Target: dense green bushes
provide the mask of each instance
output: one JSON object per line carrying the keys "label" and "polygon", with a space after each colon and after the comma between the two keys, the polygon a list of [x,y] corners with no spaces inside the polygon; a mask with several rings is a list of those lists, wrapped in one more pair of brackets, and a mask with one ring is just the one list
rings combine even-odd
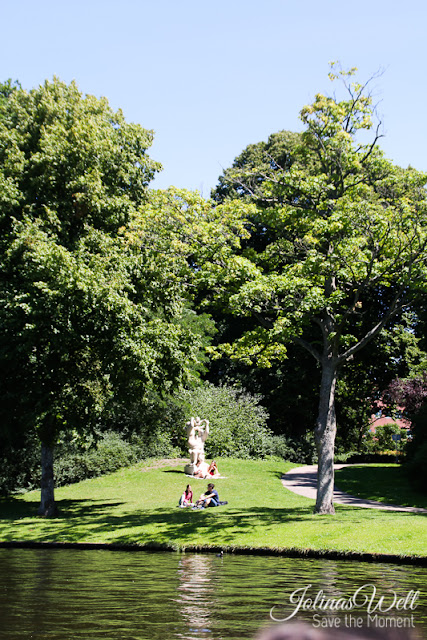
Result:
{"label": "dense green bushes", "polygon": [[137,461],[137,450],[119,434],[112,432],[104,432],[96,444],[86,450],[79,451],[71,445],[58,451],[54,465],[55,485],[59,486],[112,472],[121,467],[127,466]]}
{"label": "dense green bushes", "polygon": [[[404,452],[407,442],[407,433],[406,429],[400,427],[395,423],[381,425],[376,427],[374,433],[369,431],[364,438],[364,443],[366,452],[371,453],[392,452],[397,449],[401,452]],[[397,442],[393,440],[393,436],[400,436],[400,440]]]}
{"label": "dense green bushes", "polygon": [[[132,434],[126,438],[121,434],[111,431],[107,431],[99,434],[98,439],[88,443],[84,446],[79,445],[75,442],[62,442],[56,446],[54,466],[55,485],[60,486],[109,473],[123,467],[128,466],[146,458],[155,457],[174,457],[180,455],[180,451],[172,447],[169,437],[161,438],[155,441],[149,441],[143,436]],[[34,438],[23,447],[18,449],[10,447],[4,451],[5,455],[0,460],[0,490],[3,495],[20,490],[29,490],[39,488],[41,471],[40,462],[40,443]]]}
{"label": "dense green bushes", "polygon": [[[363,464],[367,463],[376,464],[389,464],[396,463],[396,454],[388,452],[386,453],[364,453],[352,452],[347,456],[335,456],[335,462],[344,462],[350,464]],[[402,457],[403,456],[399,455],[397,460],[402,461]]]}
{"label": "dense green bushes", "polygon": [[423,493],[427,493],[427,402],[425,402],[413,417],[412,426],[411,430],[413,434],[413,438],[408,444],[407,450],[408,452],[407,472],[412,484]]}
{"label": "dense green bushes", "polygon": [[167,439],[163,441],[159,441],[153,446],[149,446],[145,439],[135,434],[131,435],[129,439],[125,439],[121,434],[109,431],[103,433],[98,441],[94,445],[83,451],[77,451],[75,447],[71,446],[59,450],[54,464],[56,485],[59,486],[112,472],[122,467],[128,466],[146,458],[168,456],[179,453],[172,450],[170,443]]}
{"label": "dense green bushes", "polygon": [[278,436],[274,435],[267,438],[265,444],[265,455],[280,457],[289,462],[305,464],[313,464],[317,462],[317,455],[313,433],[308,433],[296,440],[286,436]]}
{"label": "dense green bushes", "polygon": [[266,410],[261,404],[261,397],[251,394],[240,388],[225,385],[217,386],[207,383],[202,386],[192,390],[183,391],[179,396],[188,411],[188,415],[199,416],[210,420],[210,434],[205,446],[207,457],[230,456],[241,458],[262,458],[270,455],[282,457],[288,461],[295,462],[311,463],[315,455],[314,450],[314,438],[301,438],[297,441],[287,437],[274,435],[267,424],[268,414]]}
{"label": "dense green bushes", "polygon": [[407,469],[408,476],[415,488],[427,494],[427,441],[422,443],[414,450],[413,455],[408,462]]}
{"label": "dense green bushes", "polygon": [[205,445],[206,455],[210,457],[225,456],[232,456],[241,458],[264,457],[266,448],[266,441],[271,433],[267,426],[268,413],[259,403],[261,399],[244,391],[230,386],[215,386],[210,383],[192,390],[182,392],[177,400],[182,402],[182,409],[187,408],[188,412],[187,416],[193,415],[208,419],[210,423],[210,433]]}
{"label": "dense green bushes", "polygon": [[19,442],[9,442],[3,438],[0,442],[0,495],[5,495],[18,490],[29,490],[38,487],[40,483],[40,444],[35,432],[27,433],[26,437]]}

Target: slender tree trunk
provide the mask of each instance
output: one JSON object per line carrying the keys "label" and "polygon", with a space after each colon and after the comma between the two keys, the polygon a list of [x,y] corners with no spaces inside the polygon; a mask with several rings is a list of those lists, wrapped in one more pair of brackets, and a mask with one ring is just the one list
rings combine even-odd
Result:
{"label": "slender tree trunk", "polygon": [[318,457],[317,494],[315,512],[321,514],[335,514],[333,503],[334,477],[334,450],[336,430],[335,397],[335,392],[338,364],[334,357],[324,357],[322,361],[322,371],[320,392],[319,411],[316,424],[315,435]]}
{"label": "slender tree trunk", "polygon": [[41,464],[42,468],[41,485],[41,501],[38,514],[43,516],[50,517],[56,514],[56,508],[54,496],[54,485],[53,462],[53,447],[42,442],[41,447]]}

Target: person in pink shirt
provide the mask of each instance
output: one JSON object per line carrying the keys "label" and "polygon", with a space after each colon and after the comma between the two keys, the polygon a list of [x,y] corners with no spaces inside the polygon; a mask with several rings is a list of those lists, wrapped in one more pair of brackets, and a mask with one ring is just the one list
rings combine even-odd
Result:
{"label": "person in pink shirt", "polygon": [[191,506],[192,504],[193,496],[193,492],[190,485],[187,485],[187,486],[179,501],[179,506],[184,507]]}

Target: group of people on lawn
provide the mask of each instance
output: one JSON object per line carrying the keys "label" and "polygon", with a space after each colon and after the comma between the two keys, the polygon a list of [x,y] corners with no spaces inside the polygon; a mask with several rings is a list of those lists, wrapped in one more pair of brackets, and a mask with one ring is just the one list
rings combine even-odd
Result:
{"label": "group of people on lawn", "polygon": [[199,458],[195,466],[195,470],[194,471],[193,476],[197,478],[204,478],[217,477],[220,475],[218,469],[217,464],[215,460],[213,460],[206,471],[202,469],[206,469],[207,464],[204,461],[204,456]]}
{"label": "group of people on lawn", "polygon": [[207,487],[207,491],[200,495],[199,499],[193,504],[193,492],[191,486],[187,485],[186,489],[181,497],[179,502],[179,506],[184,507],[191,507],[194,509],[219,506],[219,496],[217,492],[213,483],[209,483]]}
{"label": "group of people on lawn", "polygon": [[[209,483],[207,487],[207,491],[203,493],[195,503],[193,503],[193,492],[190,485],[187,486],[179,501],[179,506],[183,507],[202,508],[219,506],[219,497],[217,492],[213,483]],[[211,462],[205,475],[199,474],[195,471],[194,476],[198,478],[208,478],[217,477],[220,475],[218,469],[216,461],[215,460]]]}

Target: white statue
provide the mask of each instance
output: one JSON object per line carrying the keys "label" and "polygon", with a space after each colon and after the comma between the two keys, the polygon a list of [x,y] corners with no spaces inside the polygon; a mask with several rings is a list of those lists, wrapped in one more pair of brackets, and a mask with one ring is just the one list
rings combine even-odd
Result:
{"label": "white statue", "polygon": [[190,421],[186,423],[186,429],[188,440],[190,459],[190,464],[186,465],[185,472],[188,475],[193,475],[197,472],[197,477],[205,477],[208,469],[208,465],[205,461],[204,444],[209,434],[209,420],[202,420],[198,417],[194,418],[192,417]]}

